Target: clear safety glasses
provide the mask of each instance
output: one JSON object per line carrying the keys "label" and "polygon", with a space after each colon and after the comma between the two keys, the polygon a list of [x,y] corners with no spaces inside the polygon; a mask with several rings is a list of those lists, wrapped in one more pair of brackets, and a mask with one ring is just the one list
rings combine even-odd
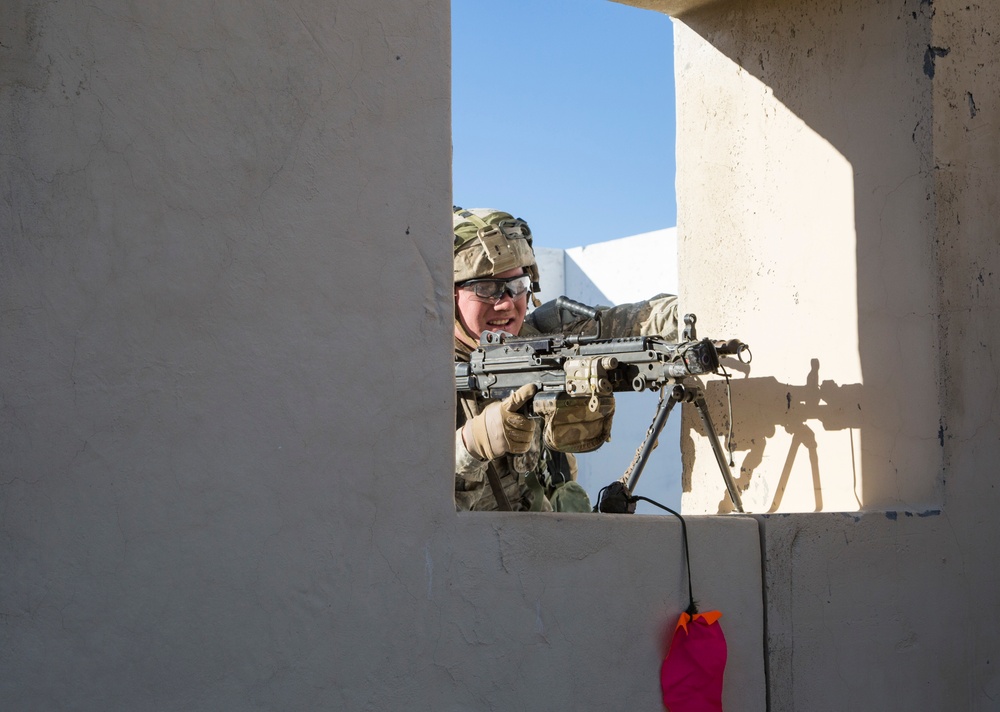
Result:
{"label": "clear safety glasses", "polygon": [[508,279],[487,278],[468,280],[459,284],[459,288],[470,290],[478,300],[495,303],[501,300],[505,293],[509,293],[511,298],[515,300],[528,293],[531,285],[531,277],[527,274]]}

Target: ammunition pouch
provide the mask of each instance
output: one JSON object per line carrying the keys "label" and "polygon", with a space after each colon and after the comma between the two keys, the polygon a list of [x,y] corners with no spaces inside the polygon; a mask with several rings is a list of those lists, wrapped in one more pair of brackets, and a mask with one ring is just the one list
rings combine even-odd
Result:
{"label": "ammunition pouch", "polygon": [[535,394],[533,401],[534,413],[544,418],[543,441],[546,447],[557,451],[571,453],[583,453],[595,450],[609,440],[615,408],[614,396],[609,394],[600,396],[584,397],[573,397],[563,392],[542,393]]}

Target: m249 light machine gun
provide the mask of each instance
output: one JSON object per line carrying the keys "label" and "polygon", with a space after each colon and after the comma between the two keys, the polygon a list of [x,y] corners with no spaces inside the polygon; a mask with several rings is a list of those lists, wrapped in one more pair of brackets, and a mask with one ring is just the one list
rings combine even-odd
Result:
{"label": "m249 light machine gun", "polygon": [[659,435],[677,401],[693,403],[700,415],[729,494],[737,512],[743,512],[741,499],[708,410],[699,383],[690,377],[708,374],[728,375],[721,368],[719,355],[733,355],[750,362],[749,347],[738,340],[720,341],[696,338],[694,314],[684,316],[685,326],[681,343],[670,343],[657,336],[601,338],[600,311],[561,296],[556,302],[557,307],[597,322],[597,333],[588,335],[549,334],[519,338],[502,332],[483,332],[479,347],[472,352],[470,362],[455,363],[457,392],[475,392],[490,399],[502,399],[526,384],[535,384],[538,389],[531,406],[535,413],[546,412],[544,401],[565,398],[588,398],[591,410],[598,408],[598,397],[618,392],[660,390],[660,400],[651,425],[634,459],[620,480],[631,496]]}

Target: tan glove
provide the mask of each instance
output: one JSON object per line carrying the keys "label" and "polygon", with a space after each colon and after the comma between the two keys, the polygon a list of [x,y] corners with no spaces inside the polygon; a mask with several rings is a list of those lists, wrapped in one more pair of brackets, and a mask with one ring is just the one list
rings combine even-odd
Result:
{"label": "tan glove", "polygon": [[491,403],[478,415],[466,422],[462,434],[466,447],[473,456],[481,461],[492,460],[507,454],[522,454],[528,451],[534,438],[537,427],[536,420],[516,412],[535,395],[537,388],[532,384],[526,384],[502,401]]}

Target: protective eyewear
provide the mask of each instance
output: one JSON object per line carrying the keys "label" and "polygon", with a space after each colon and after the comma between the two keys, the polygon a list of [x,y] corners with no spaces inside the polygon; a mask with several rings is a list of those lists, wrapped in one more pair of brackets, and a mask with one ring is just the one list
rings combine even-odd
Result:
{"label": "protective eyewear", "polygon": [[518,299],[529,291],[531,284],[531,277],[527,274],[508,279],[486,278],[469,280],[459,284],[459,288],[471,290],[476,298],[485,301],[491,301],[495,303],[501,300],[505,293],[509,293],[512,299]]}

